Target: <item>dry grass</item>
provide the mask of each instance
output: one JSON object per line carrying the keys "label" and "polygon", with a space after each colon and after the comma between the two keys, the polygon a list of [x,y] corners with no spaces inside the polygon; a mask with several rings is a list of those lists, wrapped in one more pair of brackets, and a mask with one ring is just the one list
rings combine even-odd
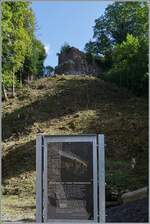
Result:
{"label": "dry grass", "polygon": [[14,196],[3,196],[2,199],[1,203],[2,205],[2,220],[7,221],[13,221],[11,222],[20,221],[24,221],[28,223],[33,222],[35,222],[35,201],[34,197],[22,197],[16,196],[12,195]]}

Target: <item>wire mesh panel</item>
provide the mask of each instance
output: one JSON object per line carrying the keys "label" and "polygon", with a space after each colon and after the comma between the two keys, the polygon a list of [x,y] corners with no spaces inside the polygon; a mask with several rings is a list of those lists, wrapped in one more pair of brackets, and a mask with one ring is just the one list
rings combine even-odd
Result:
{"label": "wire mesh panel", "polygon": [[65,143],[61,142],[59,143],[48,143],[47,150],[47,177],[48,199],[48,204],[47,215],[48,219],[77,219],[92,220],[94,219],[93,212],[93,166],[92,143],[84,142],[71,142]]}
{"label": "wire mesh panel", "polygon": [[63,139],[56,138],[57,141],[53,142],[53,140],[49,138],[46,143],[45,158],[45,192],[44,196],[45,198],[45,202],[44,217],[45,221],[52,220],[74,220],[97,221],[97,203],[95,203],[94,194],[97,194],[96,184],[94,181],[96,182],[97,168],[94,169],[93,163],[94,157],[97,161],[96,144],[94,144],[94,141],[88,141],[88,139],[83,138],[83,141],[77,138],[69,137],[71,138],[64,142]]}
{"label": "wire mesh panel", "polygon": [[[101,202],[103,198],[102,194],[106,193],[103,190],[99,191],[101,195],[99,202],[98,199],[98,187],[99,186],[104,187],[102,175],[99,177],[100,181],[98,186],[98,178],[97,156],[100,152],[101,156],[99,158],[103,159],[102,150],[98,150],[97,143],[97,135],[83,135],[81,136],[42,136],[43,142],[42,149],[42,153],[40,152],[39,141],[39,136],[37,140],[37,202],[42,201],[43,205],[41,206],[37,203],[37,214],[43,214],[41,215],[37,215],[37,222],[78,222],[76,223],[85,222],[98,222],[99,220],[104,221],[104,219],[98,219],[99,214],[103,216],[105,215],[104,207]],[[98,204],[101,209],[101,214],[98,210]],[[103,168],[103,163],[99,170]],[[42,189],[41,186],[40,180],[42,183]]]}

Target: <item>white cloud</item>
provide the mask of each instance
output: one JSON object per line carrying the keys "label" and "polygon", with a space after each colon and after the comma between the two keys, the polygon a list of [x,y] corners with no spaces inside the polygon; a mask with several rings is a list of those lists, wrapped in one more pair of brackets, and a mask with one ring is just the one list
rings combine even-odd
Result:
{"label": "white cloud", "polygon": [[47,56],[50,52],[50,44],[45,44],[44,46]]}

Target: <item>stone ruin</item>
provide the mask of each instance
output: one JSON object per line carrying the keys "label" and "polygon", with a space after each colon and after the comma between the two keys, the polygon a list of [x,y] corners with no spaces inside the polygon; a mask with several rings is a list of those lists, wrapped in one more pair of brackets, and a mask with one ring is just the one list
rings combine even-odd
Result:
{"label": "stone ruin", "polygon": [[62,52],[58,54],[58,66],[56,66],[55,70],[55,74],[63,74],[80,75],[101,75],[102,71],[102,68],[94,61],[93,60],[89,62],[87,59],[87,55],[85,53],[74,47],[69,47],[66,51],[62,51]]}

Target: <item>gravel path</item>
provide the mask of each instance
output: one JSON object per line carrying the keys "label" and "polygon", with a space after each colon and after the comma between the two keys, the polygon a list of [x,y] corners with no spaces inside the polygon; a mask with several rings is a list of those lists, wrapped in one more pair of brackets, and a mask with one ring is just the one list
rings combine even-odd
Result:
{"label": "gravel path", "polygon": [[143,199],[141,200],[137,200],[139,201],[132,202],[118,206],[116,206],[112,208],[108,208],[106,211],[106,222],[137,222],[148,222],[148,199]]}

